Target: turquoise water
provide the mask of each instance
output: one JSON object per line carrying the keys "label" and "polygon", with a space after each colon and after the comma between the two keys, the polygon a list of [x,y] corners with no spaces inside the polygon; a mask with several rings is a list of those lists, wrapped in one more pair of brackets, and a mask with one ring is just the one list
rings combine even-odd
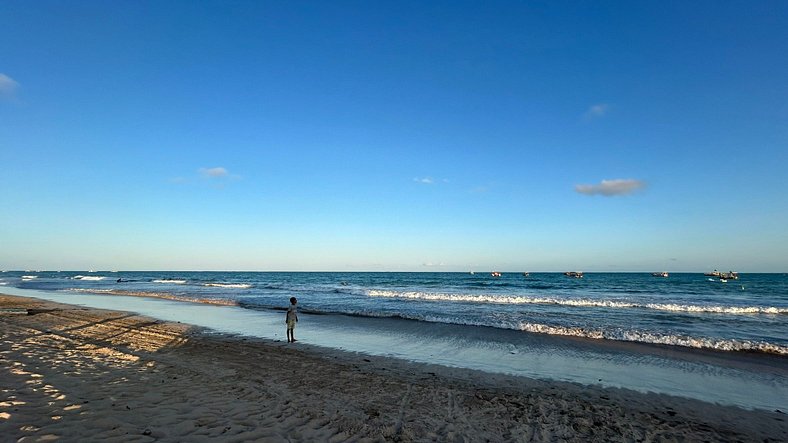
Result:
{"label": "turquoise water", "polygon": [[154,317],[209,327],[219,332],[282,340],[284,333],[284,313],[290,296],[298,297],[301,320],[296,332],[301,343],[425,362],[533,377],[665,393],[751,408],[788,410],[788,350],[786,278],[779,274],[743,274],[739,280],[722,283],[699,274],[675,274],[663,279],[646,274],[587,274],[581,279],[572,279],[560,274],[504,274],[498,279],[485,274],[439,273],[316,273],[170,272],[8,272],[0,274],[0,291],[95,307],[133,311]]}

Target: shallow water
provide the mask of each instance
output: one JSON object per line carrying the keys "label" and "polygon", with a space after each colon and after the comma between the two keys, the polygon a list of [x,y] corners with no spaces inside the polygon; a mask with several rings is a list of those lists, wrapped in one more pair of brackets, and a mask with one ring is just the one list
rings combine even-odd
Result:
{"label": "shallow water", "polygon": [[[322,273],[218,272],[28,272],[0,273],[0,284],[28,289],[99,293],[110,295],[134,295],[238,306],[252,310],[283,309],[292,295],[298,297],[301,312],[350,315],[371,318],[402,318],[426,323],[479,326],[552,335],[581,337],[730,351],[755,351],[788,355],[788,277],[781,274],[742,274],[739,280],[722,281],[699,274],[672,274],[668,279],[633,273],[591,273],[580,279],[568,278],[561,273],[506,274],[494,279],[487,273]],[[470,328],[461,335],[472,334],[476,329]]]}
{"label": "shallow water", "polygon": [[[414,361],[539,378],[625,388],[646,392],[650,391],[751,408],[788,410],[788,359],[772,354],[710,351],[687,348],[528,333],[500,328],[414,321],[400,318],[380,318],[331,314],[313,315],[302,313],[295,334],[303,343],[355,352],[395,357]],[[218,332],[280,340],[284,337],[284,312],[141,297],[97,295],[83,292],[23,290],[5,286],[1,292],[97,308],[131,311],[168,321],[177,321],[210,328]]]}

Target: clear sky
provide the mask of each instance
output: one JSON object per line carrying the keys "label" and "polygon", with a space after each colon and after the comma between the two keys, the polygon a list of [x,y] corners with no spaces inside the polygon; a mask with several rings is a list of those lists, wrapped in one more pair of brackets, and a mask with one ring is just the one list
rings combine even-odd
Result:
{"label": "clear sky", "polygon": [[0,9],[0,269],[479,271],[697,271],[788,272],[788,1],[463,2],[355,1],[5,1]]}

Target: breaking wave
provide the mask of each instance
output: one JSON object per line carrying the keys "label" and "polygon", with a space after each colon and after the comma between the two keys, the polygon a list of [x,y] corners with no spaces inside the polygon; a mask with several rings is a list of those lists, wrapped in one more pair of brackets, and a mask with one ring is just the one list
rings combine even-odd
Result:
{"label": "breaking wave", "polygon": [[237,288],[242,289],[251,288],[252,286],[251,284],[231,283],[206,283],[202,286],[212,287],[233,288]]}
{"label": "breaking wave", "polygon": [[101,276],[88,276],[78,275],[70,278],[76,280],[93,281],[100,281],[105,279],[107,277]]}
{"label": "breaking wave", "polygon": [[382,297],[417,300],[501,304],[539,304],[584,307],[619,308],[636,308],[676,312],[729,314],[736,315],[761,314],[788,314],[788,308],[760,306],[731,306],[709,305],[694,305],[667,303],[641,303],[611,300],[585,299],[574,299],[550,297],[508,296],[415,292],[407,291],[369,290],[366,294],[372,297]]}
{"label": "breaking wave", "polygon": [[523,331],[553,335],[572,336],[577,337],[656,344],[728,351],[752,351],[777,354],[788,355],[788,347],[770,343],[745,340],[735,340],[684,336],[665,334],[659,334],[643,331],[632,330],[614,331],[607,331],[577,327],[564,327],[530,323],[521,323],[519,329]]}

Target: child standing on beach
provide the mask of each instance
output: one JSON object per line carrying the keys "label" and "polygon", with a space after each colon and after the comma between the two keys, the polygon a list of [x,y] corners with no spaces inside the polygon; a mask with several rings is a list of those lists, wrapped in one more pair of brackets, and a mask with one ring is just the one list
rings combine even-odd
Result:
{"label": "child standing on beach", "polygon": [[287,311],[286,319],[287,331],[287,335],[288,343],[297,341],[294,337],[294,329],[295,325],[298,320],[297,313],[297,300],[294,296],[289,299],[291,304]]}

